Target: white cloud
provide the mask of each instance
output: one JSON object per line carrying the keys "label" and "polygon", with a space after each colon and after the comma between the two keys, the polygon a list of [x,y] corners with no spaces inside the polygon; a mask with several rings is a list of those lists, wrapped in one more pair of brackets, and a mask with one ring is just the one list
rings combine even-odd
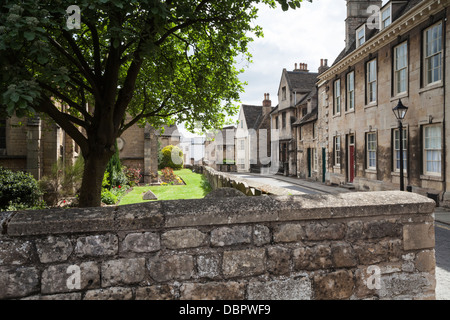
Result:
{"label": "white cloud", "polygon": [[241,103],[246,104],[253,104],[260,105],[264,97],[264,93],[270,93],[273,106],[277,104],[277,92],[280,79],[283,68],[290,70],[294,69],[294,63],[307,63],[310,71],[316,71],[320,64],[320,59],[328,59],[329,66],[344,47],[345,32],[346,2],[342,0],[313,0],[312,4],[304,0],[300,9],[283,12],[280,7],[273,9],[263,5],[259,10],[258,19],[254,22],[263,28],[264,38],[256,38],[249,49],[253,56],[253,62],[239,78],[243,81],[247,81],[246,92],[241,95]]}

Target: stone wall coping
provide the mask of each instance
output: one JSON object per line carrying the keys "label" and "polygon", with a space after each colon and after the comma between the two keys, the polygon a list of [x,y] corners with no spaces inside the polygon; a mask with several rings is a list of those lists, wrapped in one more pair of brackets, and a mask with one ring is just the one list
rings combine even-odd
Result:
{"label": "stone wall coping", "polygon": [[396,191],[382,191],[376,192],[346,193],[331,195],[271,196],[223,198],[150,202],[146,203],[111,207],[59,209],[28,211],[20,211],[9,213],[2,213],[0,221],[2,235],[11,236],[29,236],[36,235],[86,233],[120,231],[149,230],[163,228],[176,228],[197,226],[230,225],[234,224],[276,222],[329,219],[337,219],[374,216],[388,217],[397,215],[416,214],[432,214],[435,207],[434,201],[418,194]]}

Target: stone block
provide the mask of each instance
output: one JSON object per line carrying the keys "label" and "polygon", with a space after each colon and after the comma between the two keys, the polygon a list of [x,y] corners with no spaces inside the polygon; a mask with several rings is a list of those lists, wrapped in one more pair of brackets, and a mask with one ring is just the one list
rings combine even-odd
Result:
{"label": "stone block", "polygon": [[255,246],[262,246],[271,242],[271,234],[270,230],[267,226],[261,225],[256,225],[254,226],[253,235],[253,242]]}
{"label": "stone block", "polygon": [[94,257],[109,256],[117,254],[118,250],[118,237],[113,234],[107,234],[105,235],[99,235],[83,237],[78,238],[75,249],[75,255],[82,257]]}
{"label": "stone block", "polygon": [[223,254],[223,275],[228,278],[234,277],[245,276],[249,276],[258,275],[264,273],[265,269],[265,249],[245,249],[247,250],[225,251]]}
{"label": "stone block", "polygon": [[327,269],[332,267],[331,253],[331,249],[329,245],[318,245],[311,247],[302,247],[298,248],[293,251],[293,264],[294,270],[300,271],[301,270],[310,270]]}
{"label": "stone block", "polygon": [[267,271],[272,274],[281,275],[289,274],[291,267],[291,250],[287,248],[279,247],[271,247],[267,249]]}
{"label": "stone block", "polygon": [[150,190],[146,191],[142,197],[143,200],[156,200],[158,199],[156,195]]}
{"label": "stone block", "polygon": [[419,294],[435,290],[436,283],[434,274],[424,273],[394,273],[381,276],[381,287],[378,293],[381,299],[394,299],[398,297],[402,299],[406,296],[411,298]]}
{"label": "stone block", "polygon": [[41,239],[36,240],[36,247],[40,262],[43,263],[62,262],[66,261],[73,251],[73,247],[72,243],[68,237],[62,236],[48,236],[47,238]]}
{"label": "stone block", "polygon": [[0,268],[0,299],[15,298],[23,297],[28,295],[39,291],[39,273],[37,269],[33,267],[19,267],[9,268],[3,267],[5,268]]}
{"label": "stone block", "polygon": [[345,239],[352,240],[358,240],[363,238],[363,222],[361,221],[351,221],[347,223],[347,228],[346,232]]}
{"label": "stone block", "polygon": [[435,244],[435,234],[434,225],[431,223],[424,223],[422,224],[411,224],[403,226],[403,238],[404,250],[425,249],[434,248]]}
{"label": "stone block", "polygon": [[169,249],[177,249],[198,247],[204,245],[207,235],[197,229],[189,228],[190,229],[172,230],[164,233],[161,238],[162,245]]}
{"label": "stone block", "polygon": [[340,270],[338,271],[314,276],[314,283],[313,288],[314,294],[314,298],[318,300],[328,300],[347,299],[352,296],[355,283],[352,272],[348,270]]}
{"label": "stone block", "polygon": [[277,227],[275,231],[274,232],[274,241],[277,242],[296,242],[300,241],[304,238],[305,234],[303,227],[299,224],[284,224],[282,225]]}
{"label": "stone block", "polygon": [[107,261],[102,263],[101,269],[102,273],[102,287],[117,286],[129,284],[133,284],[138,283],[144,280],[145,274],[145,258],[135,258],[131,259],[120,259]]}
{"label": "stone block", "polygon": [[247,291],[249,300],[310,300],[312,296],[312,290],[310,278],[302,278],[298,279],[286,279],[263,282],[249,282]]}
{"label": "stone block", "polygon": [[161,204],[160,202],[148,202],[144,203],[120,206],[116,207],[114,229],[110,230],[146,230],[161,227],[164,221]]}
{"label": "stone block", "polygon": [[415,268],[420,272],[432,272],[435,270],[436,266],[435,251],[433,250],[426,250],[420,252],[416,254],[416,257],[414,262],[415,264]]}
{"label": "stone block", "polygon": [[246,244],[251,243],[252,235],[252,228],[249,226],[237,226],[233,227],[224,227],[212,230],[211,233],[211,245],[214,246],[220,246],[218,247],[240,244]]}
{"label": "stone block", "polygon": [[308,240],[336,240],[343,239],[346,233],[346,228],[345,224],[341,223],[314,222],[316,223],[311,223],[307,224],[305,228],[306,232],[306,236]]}
{"label": "stone block", "polygon": [[[86,289],[99,287],[100,283],[100,274],[98,266],[95,262],[85,262],[78,265],[65,264],[53,265],[46,268],[42,273],[41,286],[41,293],[44,294],[61,293],[84,290]],[[79,285],[77,286],[77,281]]]}
{"label": "stone block", "polygon": [[372,221],[364,223],[364,234],[368,239],[377,238],[381,238],[388,237],[397,238],[401,237],[402,233],[402,228],[401,224],[395,222],[385,221]]}
{"label": "stone block", "polygon": [[148,232],[142,233],[133,233],[126,235],[122,243],[122,247],[123,251],[130,252],[142,253],[149,252],[154,252],[160,250],[160,239],[158,233]]}
{"label": "stone block", "polygon": [[214,278],[219,276],[220,274],[220,256],[216,254],[210,254],[208,255],[201,255],[197,256],[197,265],[198,275],[199,277]]}
{"label": "stone block", "polygon": [[333,264],[334,267],[339,268],[349,267],[353,267],[357,265],[357,261],[354,250],[353,249],[350,244],[344,243],[336,243],[338,244],[333,244],[331,247],[331,253]]}
{"label": "stone block", "polygon": [[129,300],[133,299],[133,294],[131,288],[116,287],[107,288],[92,290],[88,290],[85,295],[83,300]]}
{"label": "stone block", "polygon": [[138,287],[136,290],[136,300],[175,300],[174,289],[172,286],[168,285],[152,285],[154,286],[142,287]]}
{"label": "stone block", "polygon": [[35,254],[32,243],[30,241],[16,240],[10,240],[12,241],[6,240],[4,241],[0,240],[0,265],[18,265],[25,264],[31,261],[36,254]]}
{"label": "stone block", "polygon": [[382,240],[376,242],[364,241],[356,242],[353,246],[353,248],[360,264],[370,265],[379,263],[383,261],[397,261],[401,259],[402,250],[401,252],[402,240]]}
{"label": "stone block", "polygon": [[148,267],[150,275],[155,281],[161,282],[171,280],[183,280],[190,279],[194,274],[194,260],[192,256],[188,255],[181,255],[165,256],[157,255],[157,256],[150,258]]}
{"label": "stone block", "polygon": [[245,284],[237,282],[228,282],[224,283],[216,282],[210,282],[208,283],[187,283],[183,284],[180,288],[180,299],[183,300],[245,300]]}

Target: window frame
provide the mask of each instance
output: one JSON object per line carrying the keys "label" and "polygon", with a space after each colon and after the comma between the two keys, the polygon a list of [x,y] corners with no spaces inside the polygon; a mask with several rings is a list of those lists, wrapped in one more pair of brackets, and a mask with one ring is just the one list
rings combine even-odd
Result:
{"label": "window frame", "polygon": [[[434,176],[441,177],[442,175],[443,148],[442,133],[443,129],[441,124],[434,124],[432,125],[427,125],[423,127],[423,141],[422,139],[423,147],[422,149],[423,153],[423,174],[429,176]],[[427,142],[426,144],[427,134],[427,129],[430,128],[434,128],[439,128],[439,143],[440,147],[439,149],[435,148],[427,148]],[[428,169],[427,151],[429,151],[433,152],[438,151],[439,153],[439,161],[433,161],[435,162],[439,162],[440,163],[439,168],[439,172],[428,171],[427,167]]]}
{"label": "window frame", "polygon": [[[441,82],[443,78],[443,71],[444,63],[443,65],[444,51],[444,36],[443,23],[444,22],[440,21],[434,24],[423,31],[423,79],[425,86],[426,86]],[[437,51],[428,55],[428,44],[429,46],[428,37],[428,32],[433,30],[433,29],[439,26],[440,35],[439,40],[441,41],[437,44],[440,46],[440,50]],[[436,56],[439,56],[439,63],[438,67],[435,67],[431,70],[439,70],[439,80],[430,79],[429,77],[430,67],[428,63]],[[432,78],[434,78],[433,75],[432,73]],[[432,41],[435,39],[431,39]]]}
{"label": "window frame", "polygon": [[[392,7],[393,6],[389,5],[387,7],[380,11],[380,29],[382,30],[386,28],[392,24]],[[388,11],[389,9],[389,16],[385,19],[383,19],[383,14]],[[384,21],[385,22],[386,21],[389,20],[389,24],[385,25]]]}
{"label": "window frame", "polygon": [[341,136],[337,135],[339,136],[335,136],[333,140],[334,144],[334,156],[333,154],[334,160],[334,164],[336,167],[340,167],[341,165]]}
{"label": "window frame", "polygon": [[[341,79],[338,79],[334,81],[334,88],[333,92],[334,100],[334,107],[333,109],[334,115],[339,115],[341,112]],[[339,96],[338,94],[339,92]]]}
{"label": "window frame", "polygon": [[[371,60],[366,63],[366,104],[368,105],[377,103],[378,97],[378,92],[377,88],[378,84],[377,78],[378,80],[378,72],[377,68],[378,66],[377,62],[377,58]],[[374,80],[371,80],[371,64],[374,63],[374,71],[375,73]],[[374,95],[374,100],[372,100],[372,95]]]}
{"label": "window frame", "polygon": [[[357,29],[356,30],[356,47],[358,48],[363,45],[366,41],[366,26],[364,25]],[[363,33],[362,37],[361,35],[360,37],[360,33]],[[363,39],[362,40],[362,41],[359,40]]]}
{"label": "window frame", "polygon": [[[355,110],[355,96],[356,98],[355,91],[355,73],[356,72],[352,71],[347,74],[346,81],[347,87],[346,85],[347,91],[346,89],[347,96],[346,111],[351,111]],[[350,87],[350,83],[349,78],[351,75],[353,79],[352,88]]]}
{"label": "window frame", "polygon": [[[377,170],[377,133],[375,132],[367,132],[366,135],[366,146],[365,150],[366,154],[366,169],[371,170]],[[374,140],[369,139],[372,135],[374,138]],[[372,160],[374,161],[374,165],[372,165]]]}
{"label": "window frame", "polygon": [[[400,95],[408,93],[409,73],[409,50],[408,41],[405,41],[400,44],[394,47],[393,58],[393,74],[394,96]],[[405,61],[405,66],[398,69],[398,51],[402,46],[406,46],[404,57]],[[399,88],[401,87],[399,81],[401,80],[400,75],[401,71],[405,71],[404,86],[404,91],[400,91]]]}
{"label": "window frame", "polygon": [[[393,152],[392,156],[393,162],[393,172],[395,172],[399,173],[400,171],[400,161],[399,136],[399,130],[398,128],[393,130],[393,143],[392,148]],[[405,174],[407,171],[408,165],[407,167],[408,161],[408,132],[407,128],[403,128],[403,160],[404,164],[403,165],[403,170]]]}

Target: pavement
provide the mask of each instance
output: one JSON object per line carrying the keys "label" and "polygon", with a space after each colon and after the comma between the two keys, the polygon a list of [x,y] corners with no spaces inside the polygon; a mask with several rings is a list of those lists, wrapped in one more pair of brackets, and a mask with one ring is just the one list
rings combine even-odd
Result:
{"label": "pavement", "polygon": [[[332,186],[324,184],[324,183],[306,180],[293,177],[289,177],[281,175],[263,175],[255,173],[232,173],[232,175],[238,176],[247,179],[251,179],[255,181],[259,180],[261,183],[265,183],[269,184],[271,179],[282,181],[293,186],[291,187],[279,184],[280,187],[289,188],[296,190],[294,186],[298,186],[297,190],[301,192],[308,193],[317,193],[321,194],[325,193],[330,194],[334,194],[352,192],[357,192],[354,190],[339,186]],[[435,207],[435,221],[450,226],[450,208],[442,207]],[[310,190],[311,192],[306,191]]]}

